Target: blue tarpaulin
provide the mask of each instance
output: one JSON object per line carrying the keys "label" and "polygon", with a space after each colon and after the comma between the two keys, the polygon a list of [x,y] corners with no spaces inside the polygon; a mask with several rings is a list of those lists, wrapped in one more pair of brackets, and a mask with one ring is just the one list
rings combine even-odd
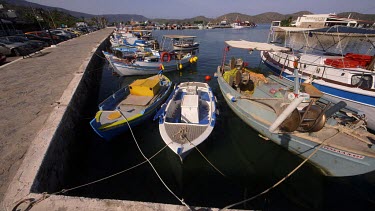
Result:
{"label": "blue tarpaulin", "polygon": [[349,33],[356,34],[375,34],[375,29],[367,28],[359,28],[344,26],[334,26],[327,28],[323,28],[319,29],[311,30],[311,32],[315,32],[332,33],[346,33],[351,34]]}

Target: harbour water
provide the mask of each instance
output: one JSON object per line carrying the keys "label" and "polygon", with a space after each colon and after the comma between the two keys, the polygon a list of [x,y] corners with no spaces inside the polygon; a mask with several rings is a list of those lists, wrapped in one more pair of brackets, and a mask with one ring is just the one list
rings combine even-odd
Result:
{"label": "harbour water", "polygon": [[[204,81],[207,74],[213,78],[208,82],[217,98],[220,114],[213,132],[198,148],[225,176],[218,172],[194,149],[181,164],[180,159],[167,147],[157,155],[151,161],[168,186],[189,205],[196,206],[221,208],[261,193],[280,180],[301,163],[302,159],[279,146],[258,136],[257,132],[253,130],[234,114],[225,103],[213,74],[221,62],[225,40],[243,40],[266,42],[270,25],[260,25],[255,28],[239,30],[232,29],[156,31],[152,34],[160,39],[163,34],[195,35],[200,44],[197,64],[183,70],[165,74],[174,82],[187,81]],[[340,178],[324,176],[318,168],[307,163],[280,185],[256,199],[235,207],[239,209],[292,210],[375,210],[375,173],[351,177]],[[140,77],[139,76],[120,78],[112,75],[109,66],[104,65],[100,91],[95,105],[87,109],[87,121],[82,123],[82,133],[78,141],[83,146],[74,153],[69,171],[61,188],[68,188],[83,184],[114,174],[144,161],[134,142],[132,134],[128,132],[109,142],[100,139],[90,128],[89,123],[97,110],[97,104],[121,87]],[[181,204],[167,190],[159,180],[150,166],[146,163],[138,167],[98,183],[68,192],[68,195],[89,197],[177,204]],[[166,146],[160,136],[157,123],[151,120],[132,130],[138,143],[147,157],[150,157]],[[248,53],[232,49],[235,55],[248,62],[250,67],[258,67],[260,63],[259,52]]]}

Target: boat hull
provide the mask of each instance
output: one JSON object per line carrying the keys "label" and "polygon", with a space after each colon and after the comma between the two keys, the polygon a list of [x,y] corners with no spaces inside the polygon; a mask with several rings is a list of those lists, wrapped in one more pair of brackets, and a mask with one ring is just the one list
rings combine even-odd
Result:
{"label": "boat hull", "polygon": [[[306,158],[311,155],[315,149],[320,144],[299,137],[292,134],[287,134],[271,133],[269,130],[270,125],[276,119],[276,115],[272,112],[267,112],[267,109],[260,109],[259,105],[255,105],[251,101],[243,99],[239,99],[234,102],[232,100],[232,96],[236,98],[237,97],[242,96],[228,84],[221,75],[219,70],[217,80],[223,96],[226,102],[236,115],[244,121],[248,125],[258,132],[263,136],[268,138],[277,144],[287,149],[302,158]],[[309,161],[321,170],[325,175],[334,176],[349,176],[367,173],[373,171],[375,167],[375,159],[367,156],[359,155],[342,150],[327,146],[323,146],[311,157]],[[259,121],[259,117],[262,117],[264,121]],[[263,123],[265,122],[269,122],[269,124]]]}
{"label": "boat hull", "polygon": [[[160,96],[156,97],[150,105],[141,106],[130,106],[130,110],[136,110],[135,113],[128,113],[126,110],[122,112],[120,104],[129,94],[127,89],[123,88],[119,90],[114,94],[110,96],[99,105],[99,110],[94,118],[89,122],[94,131],[103,139],[108,141],[125,132],[129,130],[129,126],[133,127],[141,124],[152,117],[163,102],[168,98],[169,94],[172,90],[172,83],[167,79],[164,90],[161,87]],[[107,123],[106,121],[102,121],[101,118],[104,112],[113,113],[105,116],[109,117],[116,111],[121,111],[121,116],[130,115],[125,118],[119,117],[112,122]]]}
{"label": "boat hull", "polygon": [[193,51],[199,49],[199,44],[195,44],[193,45],[192,45],[188,47],[173,46],[173,49],[176,51],[181,51],[188,52]]}
{"label": "boat hull", "polygon": [[126,122],[120,125],[104,130],[98,129],[103,125],[101,124],[95,120],[95,118],[90,121],[90,124],[93,129],[96,133],[98,135],[105,140],[108,141],[113,139],[121,134],[125,133],[129,130],[129,126],[132,128],[141,124],[145,121],[151,118],[155,113],[158,107],[160,106],[161,102],[159,103],[154,105],[148,112],[137,118],[133,120],[129,121],[129,125],[126,123]]}
{"label": "boat hull", "polygon": [[117,62],[112,59],[110,55],[106,54],[105,55],[107,59],[114,71],[116,73],[120,76],[141,75],[151,75],[158,74],[161,70],[161,66],[162,64],[164,68],[163,72],[168,72],[175,71],[179,69],[180,64],[181,64],[183,69],[191,65],[190,60],[193,56],[188,56],[184,58],[180,61],[160,62],[142,62],[138,61],[132,64],[126,64],[122,62]]}
{"label": "boat hull", "polygon": [[[216,120],[216,107],[215,98],[210,87],[206,83],[196,82],[189,82],[181,84],[188,84],[191,86],[198,86],[198,90],[200,90],[200,94],[196,95],[200,100],[199,104],[207,106],[207,113],[202,112],[196,113],[199,118],[199,122],[183,122],[181,118],[185,115],[183,111],[175,108],[183,105],[177,103],[187,99],[183,97],[187,94],[181,90],[187,87],[180,84],[173,92],[167,101],[162,107],[163,111],[160,113],[164,113],[160,116],[159,123],[159,130],[163,140],[174,153],[178,155],[183,159],[190,153],[190,151],[207,139],[213,130]],[[186,110],[194,110],[194,107],[190,107]],[[204,110],[200,107],[198,108]]]}

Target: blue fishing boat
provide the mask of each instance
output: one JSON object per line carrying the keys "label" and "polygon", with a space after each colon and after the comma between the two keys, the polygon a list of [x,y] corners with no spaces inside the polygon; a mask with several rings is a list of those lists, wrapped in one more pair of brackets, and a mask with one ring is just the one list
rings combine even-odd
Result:
{"label": "blue fishing boat", "polygon": [[349,176],[363,174],[374,171],[375,167],[375,149],[374,145],[375,135],[367,131],[363,120],[354,112],[344,111],[346,104],[342,101],[333,106],[328,102],[320,105],[322,93],[310,84],[304,83],[300,84],[297,73],[294,83],[273,75],[267,76],[255,73],[245,66],[245,62],[240,59],[231,58],[229,62],[224,61],[231,48],[242,49],[246,51],[253,50],[264,50],[270,52],[276,52],[288,51],[288,48],[280,47],[265,43],[258,43],[241,40],[242,41],[226,41],[223,63],[217,68],[217,80],[221,91],[225,100],[234,113],[263,137],[276,143],[304,159],[308,159],[310,163],[319,168],[325,175],[336,176]]}
{"label": "blue fishing boat", "polygon": [[156,75],[145,79],[139,79],[127,86],[120,89],[99,104],[99,110],[96,114],[94,119],[90,123],[91,126],[97,134],[105,140],[109,140],[122,133],[123,133],[129,129],[129,125],[132,127],[140,124],[154,115],[159,106],[166,100],[172,90],[172,83],[165,75]]}
{"label": "blue fishing boat", "polygon": [[179,84],[168,99],[167,102],[162,105],[162,107],[156,115],[154,119],[159,118],[159,129],[161,136],[164,141],[173,152],[180,156],[181,160],[193,149],[204,141],[211,133],[215,125],[216,119],[216,100],[211,89],[207,83],[197,82],[185,82]]}

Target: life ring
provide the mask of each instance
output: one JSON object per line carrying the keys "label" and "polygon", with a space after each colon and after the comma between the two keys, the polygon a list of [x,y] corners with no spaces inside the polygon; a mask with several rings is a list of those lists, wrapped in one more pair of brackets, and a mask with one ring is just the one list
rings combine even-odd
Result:
{"label": "life ring", "polygon": [[[160,57],[162,62],[170,62],[171,58],[171,55],[167,52],[162,52],[161,56]],[[164,59],[167,54],[167,60]]]}

